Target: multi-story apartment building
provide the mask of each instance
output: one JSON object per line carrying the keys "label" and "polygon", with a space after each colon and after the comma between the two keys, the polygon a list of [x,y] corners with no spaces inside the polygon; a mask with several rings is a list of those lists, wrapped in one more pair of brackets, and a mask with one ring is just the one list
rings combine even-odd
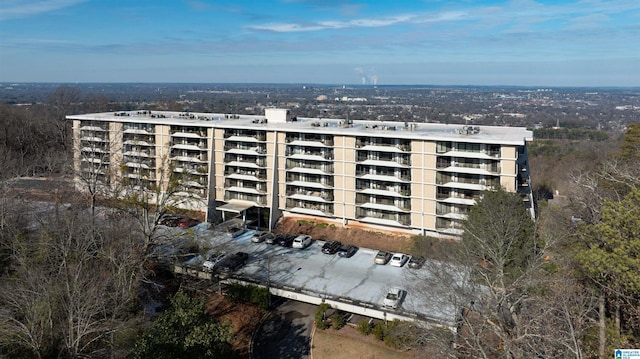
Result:
{"label": "multi-story apartment building", "polygon": [[209,221],[219,221],[228,212],[242,213],[255,226],[271,228],[282,215],[309,216],[346,225],[355,223],[373,228],[440,236],[461,234],[461,222],[483,191],[500,186],[506,190],[520,193],[533,216],[526,146],[533,133],[525,128],[390,122],[291,117],[287,109],[266,109],[264,115],[236,115],[224,114],[134,111],[66,116],[73,121],[75,145],[75,168],[79,174],[92,173],[100,184],[112,187],[128,179],[135,179],[141,188],[163,188],[172,173],[189,175],[182,179],[185,191],[192,197],[184,206],[206,212]]}

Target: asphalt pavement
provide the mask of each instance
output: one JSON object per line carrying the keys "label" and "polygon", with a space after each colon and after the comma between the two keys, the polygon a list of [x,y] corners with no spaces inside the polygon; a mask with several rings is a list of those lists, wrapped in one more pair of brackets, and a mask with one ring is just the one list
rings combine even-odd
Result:
{"label": "asphalt pavement", "polygon": [[284,301],[275,307],[269,316],[262,324],[254,336],[253,351],[253,359],[270,359],[274,358],[287,359],[305,359],[309,358],[310,348],[310,336],[316,310],[317,306],[310,304],[294,301]]}

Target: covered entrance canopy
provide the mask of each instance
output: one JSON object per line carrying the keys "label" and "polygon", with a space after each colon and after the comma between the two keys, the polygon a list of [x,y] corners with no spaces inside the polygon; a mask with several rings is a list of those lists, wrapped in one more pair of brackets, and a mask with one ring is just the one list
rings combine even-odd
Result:
{"label": "covered entrance canopy", "polygon": [[240,202],[236,202],[232,203],[228,203],[216,208],[221,211],[223,216],[223,221],[226,221],[226,213],[230,212],[231,213],[235,213],[243,216],[242,217],[243,223],[247,222],[246,221],[246,211],[251,208],[254,207],[254,203]]}

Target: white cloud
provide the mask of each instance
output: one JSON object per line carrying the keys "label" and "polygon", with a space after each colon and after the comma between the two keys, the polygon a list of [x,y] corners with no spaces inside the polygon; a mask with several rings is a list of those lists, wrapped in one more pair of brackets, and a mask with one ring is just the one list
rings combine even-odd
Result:
{"label": "white cloud", "polygon": [[28,17],[60,9],[78,4],[87,0],[9,0],[0,2],[0,21],[4,20]]}
{"label": "white cloud", "polygon": [[467,18],[467,15],[463,12],[444,12],[437,14],[409,14],[390,17],[356,19],[347,21],[325,21],[313,22],[308,24],[286,23],[273,23],[269,24],[248,26],[247,28],[253,30],[264,30],[276,32],[296,32],[315,31],[333,29],[358,28],[366,28],[383,27],[406,23],[429,23],[438,22],[455,21]]}
{"label": "white cloud", "polygon": [[587,29],[592,29],[600,27],[603,24],[610,21],[610,17],[602,14],[591,14],[584,16],[575,18],[571,20],[571,24],[568,29],[578,30]]}

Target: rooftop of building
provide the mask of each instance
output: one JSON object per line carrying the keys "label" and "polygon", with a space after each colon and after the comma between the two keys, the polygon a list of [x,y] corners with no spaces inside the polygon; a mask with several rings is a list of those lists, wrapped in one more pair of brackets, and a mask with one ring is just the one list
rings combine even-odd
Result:
{"label": "rooftop of building", "polygon": [[[409,139],[432,140],[447,140],[459,142],[494,143],[516,145],[521,145],[533,139],[533,132],[523,127],[477,126],[471,125],[407,122],[395,122],[389,121],[294,117],[285,121],[274,121],[265,115],[248,115],[186,112],[136,110],[132,111],[110,112],[66,116],[69,120],[87,120],[132,123],[147,123],[151,124],[185,126],[223,128],[265,129],[271,131],[311,133],[342,134],[356,136],[396,137]],[[280,111],[287,111],[283,109],[276,109]]]}

